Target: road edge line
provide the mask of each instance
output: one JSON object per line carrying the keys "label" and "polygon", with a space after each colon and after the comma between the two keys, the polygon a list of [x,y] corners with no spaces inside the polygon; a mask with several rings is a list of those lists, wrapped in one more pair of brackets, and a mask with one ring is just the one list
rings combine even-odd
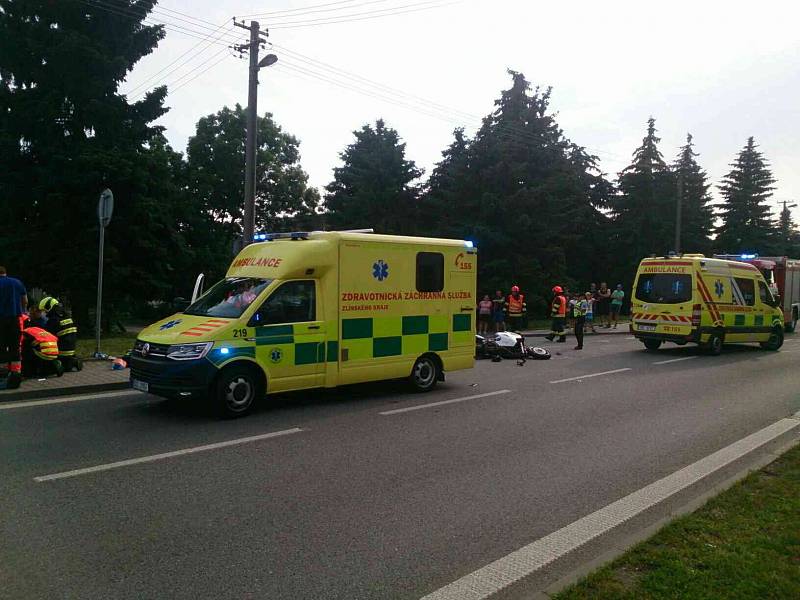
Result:
{"label": "road edge line", "polygon": [[781,419],[625,496],[482,567],[424,596],[421,600],[483,600],[527,577],[652,508],[753,452],[800,427],[800,411],[792,415]]}
{"label": "road edge line", "polygon": [[53,398],[41,400],[33,400],[14,402],[6,402],[0,403],[0,411],[23,408],[44,406],[56,404],[72,403],[97,399],[114,398],[131,395],[140,394],[140,392],[131,389],[127,390],[120,390],[116,391],[100,392],[96,394],[85,394],[66,396],[58,396]]}
{"label": "road edge line", "polygon": [[408,412],[434,407],[456,403],[476,399],[511,393],[513,390],[503,389],[485,393],[441,401],[431,403],[415,405],[414,406],[379,412],[379,415],[386,416]]}

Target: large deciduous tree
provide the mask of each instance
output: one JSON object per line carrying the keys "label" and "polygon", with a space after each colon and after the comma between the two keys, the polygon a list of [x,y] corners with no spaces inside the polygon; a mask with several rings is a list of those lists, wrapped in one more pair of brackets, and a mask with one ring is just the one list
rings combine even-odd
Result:
{"label": "large deciduous tree", "polygon": [[745,146],[731,165],[732,169],[723,179],[719,188],[724,201],[719,211],[721,222],[717,230],[716,246],[720,251],[733,253],[752,251],[766,253],[769,249],[774,226],[768,201],[774,189],[775,180],[763,156],[758,150],[753,137],[749,137]]}
{"label": "large deciduous tree", "polygon": [[[215,225],[215,235],[221,235],[225,245],[229,248],[234,237],[241,235],[242,227],[245,167],[246,111],[238,104],[232,109],[227,107],[198,121],[195,135],[189,139],[187,150],[187,176],[191,200]],[[317,190],[308,186],[308,177],[300,165],[299,142],[295,137],[284,132],[268,112],[257,120],[256,191],[255,228],[267,231],[278,231],[291,228],[295,225],[315,227],[319,198]]]}
{"label": "large deciduous tree", "polygon": [[409,234],[418,231],[417,206],[418,188],[412,183],[423,174],[413,161],[406,159],[405,144],[400,141],[399,134],[379,119],[373,128],[369,123],[354,133],[355,139],[340,155],[343,165],[334,169],[334,179],[326,188],[326,224],[330,229],[374,228],[377,232],[393,234]]}
{"label": "large deciduous tree", "polygon": [[169,286],[178,241],[171,225],[174,220],[169,150],[152,122],[164,113],[165,87],[157,88],[132,104],[117,89],[139,59],[151,52],[164,35],[163,28],[143,22],[155,3],[151,0],[131,0],[125,14],[108,11],[96,4],[74,1],[27,0],[23,2],[0,0],[0,190],[0,254],[10,270],[29,284],[69,297],[81,322],[85,324],[94,298],[98,228],[96,210],[98,195],[107,186],[115,193],[116,211],[107,236],[106,296],[113,305],[131,297],[148,298],[155,291]]}

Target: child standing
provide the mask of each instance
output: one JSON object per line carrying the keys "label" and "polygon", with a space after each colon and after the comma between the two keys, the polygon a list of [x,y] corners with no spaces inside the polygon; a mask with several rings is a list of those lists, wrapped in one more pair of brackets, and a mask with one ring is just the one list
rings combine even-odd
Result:
{"label": "child standing", "polygon": [[589,291],[585,293],[586,309],[585,322],[586,326],[590,328],[593,333],[597,333],[594,324],[594,320],[593,318],[594,314],[593,309],[595,301],[593,292]]}

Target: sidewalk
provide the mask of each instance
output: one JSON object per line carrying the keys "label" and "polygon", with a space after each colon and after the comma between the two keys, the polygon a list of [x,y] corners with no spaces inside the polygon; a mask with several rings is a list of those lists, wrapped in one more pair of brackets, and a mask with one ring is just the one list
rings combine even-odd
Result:
{"label": "sidewalk", "polygon": [[60,378],[52,376],[44,380],[30,379],[25,379],[17,390],[0,390],[0,402],[25,400],[38,398],[124,389],[128,387],[129,369],[113,371],[109,361],[85,361],[83,371],[66,373]]}
{"label": "sidewalk", "polygon": [[[594,334],[590,329],[585,331],[585,335],[589,337],[596,335],[617,334],[626,334],[630,335],[630,323],[626,321],[627,322],[620,322],[616,329],[611,329],[596,327],[597,331]],[[524,330],[520,332],[524,337],[544,337],[550,333],[550,329],[537,329],[535,330]],[[573,335],[574,333],[572,329],[567,329],[567,335]]]}

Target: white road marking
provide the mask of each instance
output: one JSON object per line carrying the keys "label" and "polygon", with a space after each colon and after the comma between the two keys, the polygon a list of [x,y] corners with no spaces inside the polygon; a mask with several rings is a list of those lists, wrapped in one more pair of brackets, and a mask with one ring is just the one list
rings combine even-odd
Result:
{"label": "white road marking", "polygon": [[134,465],[158,461],[183,455],[213,450],[262,440],[277,437],[298,433],[305,430],[299,428],[290,429],[215,443],[168,452],[154,455],[146,456],[63,472],[35,477],[33,481],[42,482],[67,478]]}
{"label": "white road marking", "polygon": [[618,500],[463,577],[448,585],[425,596],[421,600],[483,600],[620,525],[780,436],[800,426],[800,413],[796,413],[793,417],[782,419],[702,459]]}
{"label": "white road marking", "polygon": [[429,408],[476,399],[510,393],[511,390],[504,389],[480,394],[447,400],[403,408],[380,412],[379,414],[384,416],[391,415]]}
{"label": "white road marking", "polygon": [[581,380],[595,377],[623,372],[633,370],[630,368],[622,368],[608,371],[578,376],[562,379],[558,380],[550,381],[551,384],[556,384],[565,382]]}
{"label": "white road marking", "polygon": [[698,356],[694,355],[690,356],[672,359],[660,361],[652,363],[654,365],[660,365],[667,364],[699,358]]}
{"label": "white road marking", "polygon": [[56,404],[69,403],[97,399],[114,398],[127,395],[141,395],[141,393],[131,390],[125,390],[123,391],[101,394],[66,396],[41,400],[12,402],[4,403],[0,402],[0,410],[7,410]]}

